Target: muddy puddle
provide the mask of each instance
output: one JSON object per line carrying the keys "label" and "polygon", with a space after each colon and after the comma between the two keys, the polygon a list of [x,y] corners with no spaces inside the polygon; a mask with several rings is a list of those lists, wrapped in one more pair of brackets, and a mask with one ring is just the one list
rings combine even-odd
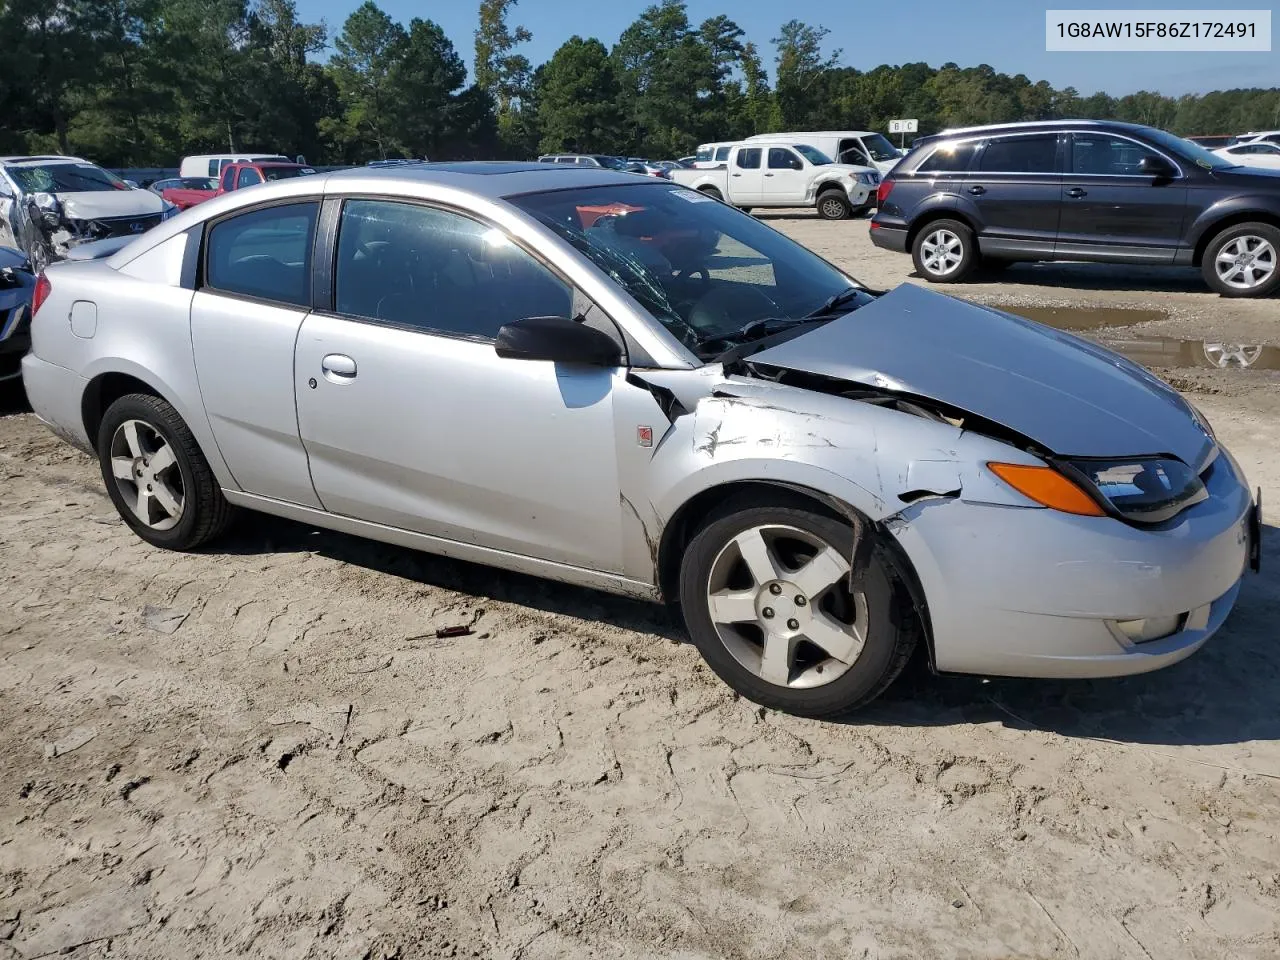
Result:
{"label": "muddy puddle", "polygon": [[1004,304],[992,304],[996,308],[1063,330],[1094,333],[1103,345],[1147,367],[1201,367],[1217,369],[1253,369],[1280,370],[1280,348],[1264,345],[1191,340],[1151,336],[1109,337],[1099,331],[1167,319],[1169,314],[1158,310],[1076,307],[1044,307]]}

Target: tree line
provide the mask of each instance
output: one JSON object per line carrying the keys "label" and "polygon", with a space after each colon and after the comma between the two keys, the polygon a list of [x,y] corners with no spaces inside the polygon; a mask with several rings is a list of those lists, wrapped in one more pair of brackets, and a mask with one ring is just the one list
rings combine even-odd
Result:
{"label": "tree line", "polygon": [[358,163],[386,157],[519,158],[566,150],[664,158],[689,154],[697,143],[783,129],[886,129],[892,117],[918,117],[922,134],[957,125],[1073,117],[1138,121],[1185,135],[1280,127],[1280,88],[1227,90],[1175,98],[1145,91],[1117,98],[1103,93],[1087,95],[981,65],[907,63],[864,70],[842,65],[826,28],[790,20],[762,48],[724,14],[693,24],[682,0],[666,0],[645,10],[610,47],[599,39],[572,36],[536,68],[521,51],[531,33],[512,21],[517,0],[480,0],[471,76],[451,39],[429,18],[397,23],[370,0],[351,13],[335,36],[323,23],[301,23],[293,0],[0,0],[0,35],[6,39],[0,71],[0,153],[69,152],[112,167],[172,165],[183,154],[251,149],[305,155],[311,163]]}

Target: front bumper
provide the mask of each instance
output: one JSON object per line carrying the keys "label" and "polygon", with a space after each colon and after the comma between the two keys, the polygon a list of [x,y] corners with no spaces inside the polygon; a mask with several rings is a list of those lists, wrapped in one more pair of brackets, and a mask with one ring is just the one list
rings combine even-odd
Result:
{"label": "front bumper", "polygon": [[[1111,518],[1078,517],[1046,509],[1004,507],[958,500],[921,501],[905,510],[889,526],[914,564],[928,604],[938,671],[1024,677],[1103,677],[1141,673],[1173,664],[1195,652],[1222,625],[1234,604],[1249,557],[1255,509],[1235,463],[1224,451],[1208,479],[1210,497],[1159,529],[1140,529]],[[1116,629],[1116,621],[1186,615],[1176,632],[1160,639],[1133,644]]]}
{"label": "front bumper", "polygon": [[870,237],[873,244],[877,247],[899,253],[907,253],[907,232],[906,228],[900,228],[880,225],[873,221],[870,230]]}

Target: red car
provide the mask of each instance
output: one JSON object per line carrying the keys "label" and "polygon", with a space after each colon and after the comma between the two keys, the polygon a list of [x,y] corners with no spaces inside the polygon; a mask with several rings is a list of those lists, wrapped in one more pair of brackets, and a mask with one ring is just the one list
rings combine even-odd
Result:
{"label": "red car", "polygon": [[209,177],[184,177],[158,181],[150,185],[150,190],[182,210],[200,203],[216,195],[217,189],[217,180]]}
{"label": "red car", "polygon": [[222,170],[216,193],[219,195],[264,182],[314,174],[316,170],[310,166],[294,163],[272,162],[231,163]]}

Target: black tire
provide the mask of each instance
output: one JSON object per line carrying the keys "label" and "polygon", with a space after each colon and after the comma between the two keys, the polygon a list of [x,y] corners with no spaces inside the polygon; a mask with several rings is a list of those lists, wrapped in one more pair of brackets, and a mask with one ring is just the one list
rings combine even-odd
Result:
{"label": "black tire", "polygon": [[[1201,265],[1202,274],[1209,287],[1224,297],[1263,297],[1274,293],[1280,285],[1280,229],[1267,223],[1247,222],[1228,227],[1212,238],[1204,252]],[[1219,273],[1218,256],[1224,249],[1234,245],[1246,256],[1256,249],[1257,262],[1270,264],[1270,274],[1252,286],[1240,286],[1229,282]],[[1250,268],[1243,276],[1253,277],[1257,274]]]}
{"label": "black tire", "polygon": [[827,189],[818,194],[816,201],[816,208],[820,217],[826,220],[840,220],[849,219],[853,214],[853,209],[844,191],[839,189]]}
{"label": "black tire", "polygon": [[[217,480],[190,430],[177,412],[167,401],[153,395],[136,393],[121,397],[111,404],[104,415],[98,432],[97,447],[102,475],[109,495],[125,523],[143,540],[155,546],[178,551],[192,550],[221,534],[233,519],[235,510],[224,498]],[[112,470],[112,441],[121,425],[130,420],[141,421],[161,437],[173,452],[184,495],[180,520],[168,530],[157,530],[143,522],[127,503]]]}
{"label": "black tire", "polygon": [[[916,270],[929,282],[940,283],[960,282],[970,276],[978,262],[977,250],[972,231],[962,221],[939,219],[928,223],[919,230],[912,244],[912,255]],[[931,266],[929,245],[939,243],[951,245],[953,238],[959,247],[948,247],[953,253],[958,253],[958,259],[953,262],[948,258],[943,265],[948,268],[944,270]]]}
{"label": "black tire", "polygon": [[723,197],[719,190],[713,187],[702,187],[697,191],[718,201],[723,202]]}
{"label": "black tire", "polygon": [[919,631],[907,597],[881,545],[870,549],[861,588],[866,600],[866,622],[861,625],[866,640],[855,661],[833,680],[803,689],[771,683],[744,665],[726,645],[712,620],[707,597],[716,558],[735,536],[754,527],[772,525],[789,526],[809,533],[831,545],[852,545],[853,532],[850,524],[797,502],[784,500],[767,503],[759,499],[742,499],[726,504],[708,518],[686,546],[680,570],[680,598],[686,626],[695,645],[711,669],[737,693],[758,704],[800,716],[828,719],[843,716],[881,694],[909,662]]}
{"label": "black tire", "polygon": [[874,203],[866,204],[853,210],[851,215],[855,218],[862,218],[871,216],[873,212],[876,208]]}

